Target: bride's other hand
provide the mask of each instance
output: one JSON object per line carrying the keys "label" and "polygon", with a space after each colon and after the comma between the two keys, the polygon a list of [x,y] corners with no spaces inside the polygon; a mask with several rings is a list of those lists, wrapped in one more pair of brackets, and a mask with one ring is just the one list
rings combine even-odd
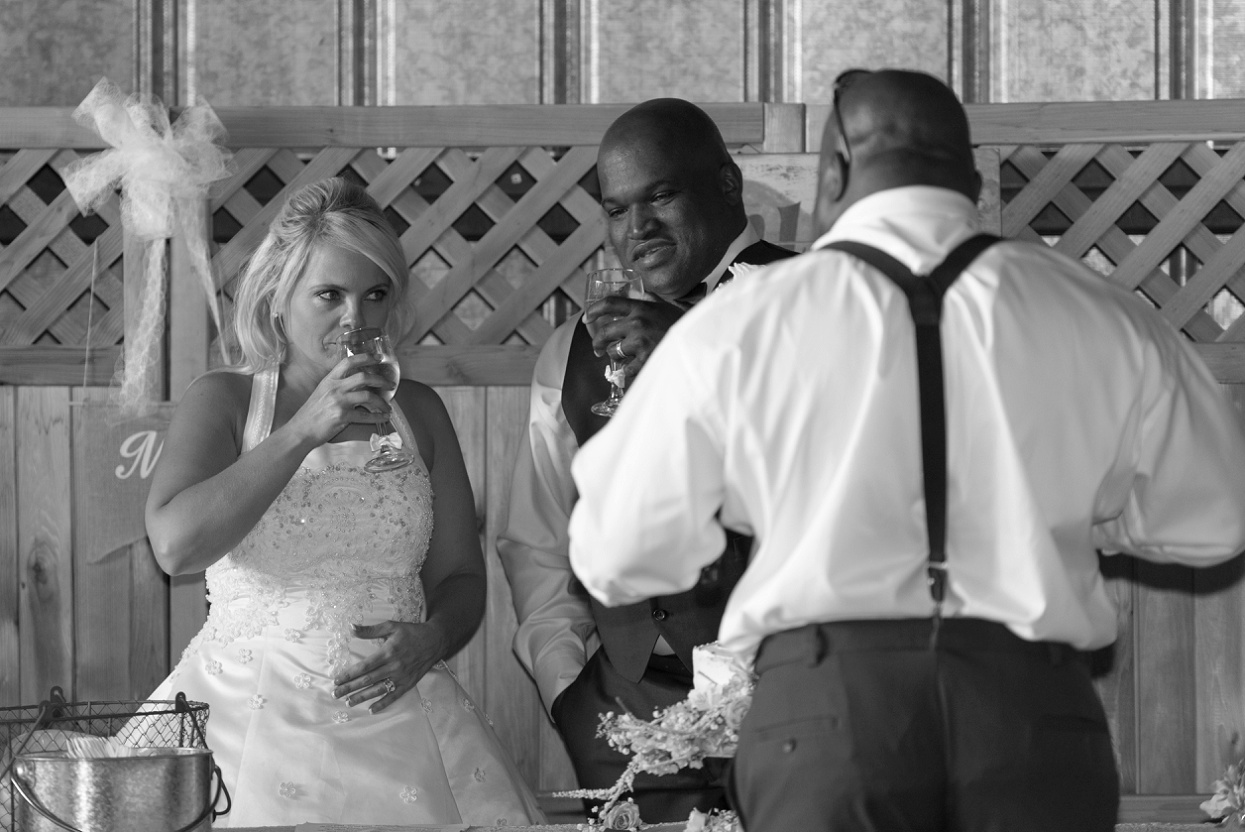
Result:
{"label": "bride's other hand", "polygon": [[[353,632],[356,638],[383,641],[382,646],[372,655],[335,677],[334,698],[346,697],[348,707],[370,700],[374,700],[368,709],[373,713],[379,712],[416,687],[417,682],[439,661],[448,648],[448,641],[434,624],[386,621],[372,625],[356,625]],[[391,690],[386,680],[393,682]]]}

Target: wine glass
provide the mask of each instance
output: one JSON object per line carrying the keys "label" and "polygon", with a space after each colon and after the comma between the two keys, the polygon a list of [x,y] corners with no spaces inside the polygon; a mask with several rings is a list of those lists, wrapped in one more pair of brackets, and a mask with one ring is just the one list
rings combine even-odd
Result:
{"label": "wine glass", "polygon": [[[607,268],[588,272],[585,298],[585,308],[595,302],[610,296],[641,298],[645,297],[641,278],[633,270],[622,268]],[[593,404],[590,409],[592,413],[606,417],[612,416],[621,402],[625,383],[624,367],[627,361],[617,357],[611,346],[607,353],[609,360],[609,370],[607,374],[611,386],[610,395],[606,400]],[[589,333],[595,336],[595,326],[588,325]]]}
{"label": "wine glass", "polygon": [[[388,401],[392,401],[396,392],[400,378],[400,367],[389,337],[376,327],[361,327],[343,333],[338,340],[340,358],[361,354],[371,354],[379,362],[371,368],[390,381],[391,385],[376,391]],[[376,454],[364,463],[364,469],[371,473],[384,472],[409,465],[415,459],[411,450],[394,447],[388,436],[394,430],[387,417],[378,422],[380,448]]]}

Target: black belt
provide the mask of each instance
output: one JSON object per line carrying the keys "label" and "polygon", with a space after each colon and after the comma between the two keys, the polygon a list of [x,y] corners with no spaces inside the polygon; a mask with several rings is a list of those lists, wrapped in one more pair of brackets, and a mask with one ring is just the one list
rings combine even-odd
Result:
{"label": "black belt", "polygon": [[955,652],[1001,652],[1032,655],[1048,659],[1053,666],[1084,658],[1086,654],[1062,642],[1024,640],[1000,623],[974,618],[957,618],[927,619],[922,618],[840,621],[812,624],[768,636],[763,641],[756,657],[756,670],[759,674],[779,665],[795,663],[817,665],[826,655],[843,652],[934,649]]}

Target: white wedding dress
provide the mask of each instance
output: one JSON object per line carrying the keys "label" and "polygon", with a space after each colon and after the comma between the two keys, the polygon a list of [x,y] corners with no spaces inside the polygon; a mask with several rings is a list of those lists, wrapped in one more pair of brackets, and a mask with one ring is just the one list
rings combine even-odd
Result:
{"label": "white wedding dress", "polygon": [[[311,453],[262,518],[235,550],[206,570],[211,613],[171,674],[149,698],[171,700],[180,690],[191,700],[210,704],[206,738],[232,797],[232,811],[215,822],[216,827],[282,825],[302,823],[525,825],[544,822],[533,794],[498,741],[487,716],[477,707],[441,661],[412,690],[377,715],[368,712],[366,702],[352,708],[331,696],[333,675],[377,649],[374,642],[353,638],[351,624],[423,620],[426,605],[419,573],[428,548],[433,523],[431,482],[422,461],[395,471],[371,475],[360,467],[373,451],[365,441],[321,445]],[[243,453],[256,446],[271,430],[277,380],[275,370],[255,375]],[[415,448],[408,424],[395,406],[394,421],[405,447]]]}

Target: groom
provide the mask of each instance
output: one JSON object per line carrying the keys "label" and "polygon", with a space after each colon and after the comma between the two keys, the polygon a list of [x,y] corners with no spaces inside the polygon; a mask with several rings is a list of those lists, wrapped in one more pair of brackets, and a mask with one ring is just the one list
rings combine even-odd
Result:
{"label": "groom", "polygon": [[[533,376],[528,433],[520,448],[512,482],[508,527],[497,543],[512,589],[518,620],[514,651],[537,682],[540,694],[566,744],[581,788],[613,786],[628,760],[595,735],[601,713],[623,707],[642,717],[684,699],[691,688],[692,647],[715,640],[724,605],[748,558],[751,540],[732,533],[720,558],[705,569],[700,582],[690,591],[620,608],[605,608],[582,591],[569,566],[567,526],[577,496],[569,468],[575,452],[608,422],[588,409],[608,395],[607,352],[625,359],[628,383],[635,377],[670,327],[698,300],[749,268],[790,257],[795,253],[762,241],[748,223],[742,200],[742,177],[712,119],[694,104],[678,99],[655,99],[628,110],[608,128],[599,151],[597,170],[610,243],[623,265],[636,271],[657,302],[608,297],[558,328],[541,351]],[[638,777],[634,794],[645,822],[684,820],[692,808],[708,809],[721,803],[722,789],[704,770],[687,770],[676,775]],[[595,323],[596,337],[589,335],[583,319]]]}

